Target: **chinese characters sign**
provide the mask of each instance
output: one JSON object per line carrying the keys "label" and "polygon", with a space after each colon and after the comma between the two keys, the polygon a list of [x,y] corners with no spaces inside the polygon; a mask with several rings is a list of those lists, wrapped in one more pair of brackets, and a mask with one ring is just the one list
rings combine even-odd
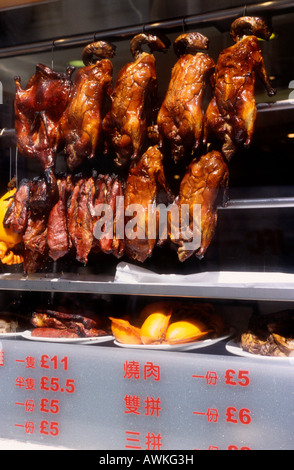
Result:
{"label": "chinese characters sign", "polygon": [[77,449],[100,449],[157,451],[174,450],[234,450],[294,448],[292,437],[294,433],[291,397],[288,390],[294,390],[294,378],[292,372],[292,364],[270,364],[270,368],[262,361],[249,361],[229,356],[225,357],[195,353],[132,350],[98,345],[70,345],[24,341],[6,340],[0,341],[0,440],[6,438]]}

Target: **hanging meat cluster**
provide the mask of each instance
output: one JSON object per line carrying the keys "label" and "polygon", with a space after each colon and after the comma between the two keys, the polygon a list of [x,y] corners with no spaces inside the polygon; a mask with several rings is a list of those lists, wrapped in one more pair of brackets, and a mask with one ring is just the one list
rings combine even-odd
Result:
{"label": "hanging meat cluster", "polygon": [[58,196],[57,200],[48,204],[46,188],[46,182],[40,176],[32,181],[23,180],[20,184],[17,195],[6,214],[3,223],[4,227],[13,227],[14,232],[22,235],[24,250],[24,264],[25,272],[32,273],[44,266],[48,259],[55,261],[73,252],[77,260],[83,264],[87,264],[90,252],[97,252],[111,253],[120,258],[124,252],[124,239],[110,239],[106,237],[100,240],[94,237],[94,224],[99,218],[99,213],[95,210],[98,205],[108,204],[112,207],[115,220],[117,216],[116,206],[117,196],[123,195],[123,185],[115,175],[94,175],[85,178],[81,175],[64,175],[57,178]]}
{"label": "hanging meat cluster", "polygon": [[[261,18],[243,17],[232,23],[231,34],[235,44],[221,53],[216,64],[205,51],[208,47],[209,40],[199,33],[184,33],[173,42],[177,60],[172,70],[169,85],[161,104],[158,98],[155,52],[167,52],[170,42],[165,36],[142,33],[131,39],[132,62],[122,68],[114,85],[111,60],[115,54],[115,46],[102,40],[86,46],[82,55],[85,66],[79,69],[72,81],[73,69],[69,68],[64,75],[39,64],[24,91],[18,77],[15,104],[17,147],[23,156],[36,159],[41,163],[42,174],[33,181],[22,181],[4,220],[5,227],[23,235],[25,266],[27,272],[35,271],[47,256],[55,261],[74,251],[77,261],[87,264],[90,253],[111,253],[119,258],[125,254],[128,258],[142,262],[152,255],[155,246],[168,239],[178,247],[178,257],[182,262],[194,253],[199,259],[203,257],[214,235],[217,221],[217,204],[225,195],[229,179],[229,162],[241,144],[249,145],[254,131],[256,115],[254,88],[256,74],[261,78],[270,97],[275,93],[269,82],[257,38],[269,39],[270,31]],[[181,211],[182,205],[189,206],[189,216],[175,238],[170,217],[164,235],[158,231],[158,211],[147,211],[151,207],[155,207],[162,200]],[[95,168],[90,176],[85,173],[84,163],[96,159],[112,161],[116,172],[110,175],[97,174]],[[166,176],[167,170],[185,168],[177,193],[172,195]],[[197,223],[201,238],[200,245],[191,250],[185,248],[184,235]],[[126,229],[132,221],[128,208],[137,203],[144,209],[136,219],[136,237],[126,237]],[[69,174],[56,176],[55,167],[57,153],[64,153]],[[205,113],[203,109],[204,93],[209,86],[212,97]],[[151,217],[155,217],[157,227],[148,238],[147,227]],[[200,219],[196,221],[193,207],[201,204]],[[142,51],[145,43],[151,48],[149,53]],[[146,237],[140,237],[141,230]]]}

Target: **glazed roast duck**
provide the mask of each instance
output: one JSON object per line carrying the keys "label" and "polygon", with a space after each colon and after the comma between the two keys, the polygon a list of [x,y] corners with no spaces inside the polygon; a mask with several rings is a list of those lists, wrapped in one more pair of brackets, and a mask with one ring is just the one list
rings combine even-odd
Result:
{"label": "glazed roast duck", "polygon": [[16,87],[15,104],[15,127],[18,150],[22,156],[35,159],[39,161],[42,169],[46,170],[54,167],[58,144],[57,137],[57,129],[61,118],[69,101],[72,87],[71,77],[74,70],[74,67],[68,67],[65,74],[56,72],[50,68],[42,64],[37,64],[35,74],[30,78],[24,90],[21,85],[20,76],[15,78]]}
{"label": "glazed roast duck", "polygon": [[[171,239],[178,247],[177,251],[179,260],[182,262],[194,255],[199,259],[203,258],[212,240],[215,233],[217,221],[217,208],[218,204],[225,204],[226,200],[226,195],[229,182],[229,171],[227,163],[221,153],[217,151],[211,151],[203,156],[193,159],[188,168],[181,182],[178,196],[175,201],[179,208],[180,214],[183,206],[187,205],[189,209],[189,223],[185,226],[181,226],[180,235],[179,239],[174,239],[173,232],[172,219],[170,225],[170,235]],[[191,250],[186,248],[185,242],[189,241],[189,236],[188,229],[192,233],[198,231],[200,241],[200,245]],[[195,214],[193,209],[195,205],[199,205],[200,209],[200,214]]]}
{"label": "glazed roast duck", "polygon": [[97,149],[103,147],[102,128],[103,119],[110,106],[110,96],[112,89],[112,76],[113,68],[110,60],[115,54],[115,46],[109,42],[99,41],[86,46],[83,51],[82,56],[85,67],[81,67],[75,75],[69,102],[61,118],[58,128],[58,139],[63,147],[67,162],[68,168],[72,171],[79,167],[85,159],[91,159],[95,156]]}
{"label": "glazed roast duck", "polygon": [[211,77],[214,71],[214,61],[206,54],[197,50],[206,50],[208,47],[208,38],[199,33],[193,33],[181,34],[174,42],[174,49],[176,54],[179,58],[173,68],[169,85],[157,118],[158,131],[160,136],[161,144],[167,146],[167,151],[176,163],[192,152],[192,151],[198,148],[202,141],[203,123],[203,96],[206,89],[210,82]]}
{"label": "glazed roast duck", "polygon": [[125,214],[126,212],[125,222],[127,225],[132,216],[128,217],[128,209],[134,204],[139,204],[141,209],[136,219],[136,238],[128,237],[125,238],[125,252],[130,259],[143,262],[152,255],[155,245],[163,243],[160,239],[166,238],[167,234],[159,234],[158,215],[156,212],[156,207],[159,202],[159,196],[160,192],[164,193],[167,201],[172,202],[173,196],[166,179],[163,161],[163,154],[157,145],[149,147],[139,160],[131,165],[127,178],[124,196]]}
{"label": "glazed roast duck", "polygon": [[271,85],[265,66],[263,57],[258,42],[258,37],[268,41],[271,35],[270,29],[262,19],[257,17],[243,17],[234,21],[231,27],[231,36],[235,44],[221,52],[216,65],[215,74],[214,96],[209,104],[205,115],[204,132],[204,143],[208,143],[215,137],[220,141],[223,155],[229,161],[235,153],[240,144],[250,146],[255,128],[256,114],[256,105],[254,96],[256,76],[262,81],[269,96],[273,96],[277,92]]}
{"label": "glazed roast duck", "polygon": [[118,166],[127,166],[132,160],[136,160],[139,156],[147,137],[147,130],[149,126],[155,123],[157,106],[158,106],[157,87],[156,61],[154,55],[143,51],[142,46],[147,43],[152,52],[157,51],[166,52],[170,43],[168,39],[164,36],[159,36],[151,34],[142,33],[135,36],[131,41],[131,51],[134,58],[134,61],[124,66],[119,72],[111,97],[112,103],[110,111],[106,115],[103,122],[103,127],[108,148],[114,150],[116,157],[116,162]]}
{"label": "glazed roast duck", "polygon": [[15,113],[15,127],[17,147],[20,154],[25,157],[37,160],[48,182],[48,187],[49,197],[57,197],[57,189],[54,171],[59,144],[58,135],[58,128],[60,120],[68,104],[72,87],[71,77],[75,67],[68,67],[65,73],[59,73],[42,64],[37,64],[35,73],[28,82],[25,88],[22,88],[20,77],[15,77],[16,91],[14,107]]}

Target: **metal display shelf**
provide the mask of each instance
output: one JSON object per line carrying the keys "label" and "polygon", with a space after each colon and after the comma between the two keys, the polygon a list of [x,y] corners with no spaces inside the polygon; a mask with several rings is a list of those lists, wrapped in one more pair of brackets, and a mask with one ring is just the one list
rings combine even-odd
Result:
{"label": "metal display shelf", "polygon": [[[221,272],[198,273],[199,280],[192,281],[190,275],[168,281],[168,276],[158,275],[158,282],[140,281],[140,276],[136,282],[131,280],[124,282],[116,281],[111,276],[71,274],[51,275],[36,274],[28,276],[12,273],[0,275],[0,290],[15,291],[54,292],[61,292],[85,294],[89,293],[126,295],[180,297],[243,300],[292,301],[294,301],[294,275],[279,273],[260,273],[248,272],[244,273],[238,272],[231,273]],[[227,279],[232,275],[232,280],[224,279],[227,274]]]}

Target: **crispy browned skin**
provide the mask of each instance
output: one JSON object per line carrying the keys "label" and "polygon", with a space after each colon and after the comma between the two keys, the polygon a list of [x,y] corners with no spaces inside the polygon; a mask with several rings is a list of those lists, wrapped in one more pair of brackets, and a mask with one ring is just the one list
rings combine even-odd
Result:
{"label": "crispy browned skin", "polygon": [[78,181],[68,201],[67,214],[68,233],[70,238],[70,241],[76,250],[76,259],[80,262],[86,265],[88,260],[88,256],[91,251],[94,239],[93,230],[93,219],[91,211],[91,208],[95,194],[95,182],[93,177],[84,180],[82,179]]}
{"label": "crispy browned skin", "polygon": [[145,141],[147,133],[147,128],[155,117],[154,111],[157,104],[157,79],[154,55],[142,51],[141,46],[146,41],[152,50],[166,51],[166,44],[156,36],[144,34],[139,34],[132,39],[131,44],[131,49],[135,59],[132,63],[126,64],[119,73],[112,94],[112,105],[103,122],[103,126],[108,143],[110,148],[113,148],[116,155],[116,162],[118,166],[123,166],[129,163],[131,159],[137,159]]}
{"label": "crispy browned skin", "polygon": [[57,127],[60,119],[68,103],[72,84],[71,78],[74,68],[68,67],[66,74],[58,73],[46,66],[41,64],[37,64],[35,73],[30,79],[24,90],[21,85],[20,77],[15,77],[16,88],[15,105],[15,127],[18,150],[25,157],[38,159],[43,169],[53,168],[55,163],[56,154],[58,145],[57,138]]}
{"label": "crispy browned skin", "polygon": [[[113,57],[115,52],[115,46],[109,43],[100,41],[89,45],[83,50],[83,58],[86,66],[79,69],[74,79],[73,89],[71,95],[70,101],[61,120],[59,130],[61,138],[64,144],[64,149],[67,159],[67,164],[70,170],[73,170],[81,165],[86,158],[93,158],[97,149],[102,143],[102,121],[107,110],[107,105],[111,104],[109,96],[112,88],[112,75],[113,69],[111,61],[107,57]],[[100,61],[97,57],[104,58]],[[95,54],[96,60],[93,57]]]}
{"label": "crispy browned skin", "polygon": [[26,248],[34,252],[36,251],[40,253],[40,254],[44,254],[46,249],[46,242],[47,230],[46,221],[43,216],[36,216],[32,215],[29,219],[26,231],[23,237],[23,240]]}
{"label": "crispy browned skin", "polygon": [[[117,198],[123,199],[123,185],[116,175],[99,175],[96,181],[96,192],[91,211],[93,215],[93,232],[94,238],[92,247],[96,252],[98,247],[103,253],[110,253],[119,258],[124,254],[124,234],[117,234],[116,223],[120,223],[121,220],[124,221],[123,216],[124,205]],[[116,221],[119,217],[120,221]]]}
{"label": "crispy browned skin", "polygon": [[37,329],[34,332],[33,336],[50,336],[61,337],[65,336],[70,337],[92,337],[103,336],[107,334],[107,332],[99,327],[100,322],[99,318],[95,319],[86,317],[79,314],[68,313],[50,310],[33,312],[31,322]]}
{"label": "crispy browned skin", "polygon": [[68,233],[67,224],[66,210],[67,194],[67,179],[60,179],[57,181],[59,196],[59,198],[57,202],[52,208],[49,215],[47,223],[47,242],[49,250],[49,256],[55,261],[67,254],[70,248],[70,241]]}
{"label": "crispy browned skin", "polygon": [[[189,208],[190,227],[192,232],[195,227],[199,226],[199,221],[193,219],[193,204],[201,204],[201,221],[200,225],[201,239],[201,243],[200,248],[194,251],[186,251],[182,240],[179,241],[180,246],[178,250],[178,256],[180,261],[184,261],[194,253],[199,258],[203,257],[213,238],[217,221],[217,203],[222,191],[226,190],[228,184],[229,176],[228,168],[220,152],[214,151],[202,156],[198,159],[194,159],[190,165],[181,183],[177,203],[181,209],[181,204],[187,204]],[[185,232],[185,227],[181,227],[181,231]]]}
{"label": "crispy browned skin", "polygon": [[[127,180],[124,200],[126,217],[125,252],[130,258],[142,262],[152,255],[153,250],[156,243],[158,234],[156,225],[153,233],[150,232],[151,228],[150,211],[148,214],[148,209],[157,202],[159,187],[163,188],[169,196],[169,190],[165,178],[163,163],[163,156],[157,146],[153,146],[148,148],[139,161],[131,166]],[[128,237],[128,223],[132,224],[136,221],[137,226],[134,240]],[[136,206],[131,205],[138,204],[138,211],[136,214]],[[130,232],[132,232],[133,225],[130,225]]]}
{"label": "crispy browned skin", "polygon": [[215,76],[215,90],[214,95],[206,111],[204,129],[204,143],[208,142],[209,138],[213,135],[221,141],[223,154],[229,161],[234,154],[239,144],[250,145],[254,131],[256,116],[256,107],[254,93],[256,75],[262,80],[269,96],[275,95],[275,91],[271,86],[265,67],[263,57],[258,42],[257,36],[253,35],[241,37],[242,30],[248,25],[252,25],[252,32],[265,39],[269,38],[270,33],[265,24],[259,18],[240,18],[232,26],[232,37],[238,42],[220,53],[216,67]]}
{"label": "crispy browned skin", "polygon": [[202,107],[203,95],[213,73],[214,69],[214,61],[206,54],[200,52],[196,53],[198,49],[207,49],[208,39],[199,33],[189,33],[179,36],[175,42],[174,47],[176,52],[180,57],[173,68],[168,89],[161,107],[158,114],[157,122],[160,135],[163,140],[163,143],[167,142],[170,147],[172,157],[176,162],[181,159],[199,146],[201,140],[203,127],[203,111]]}

